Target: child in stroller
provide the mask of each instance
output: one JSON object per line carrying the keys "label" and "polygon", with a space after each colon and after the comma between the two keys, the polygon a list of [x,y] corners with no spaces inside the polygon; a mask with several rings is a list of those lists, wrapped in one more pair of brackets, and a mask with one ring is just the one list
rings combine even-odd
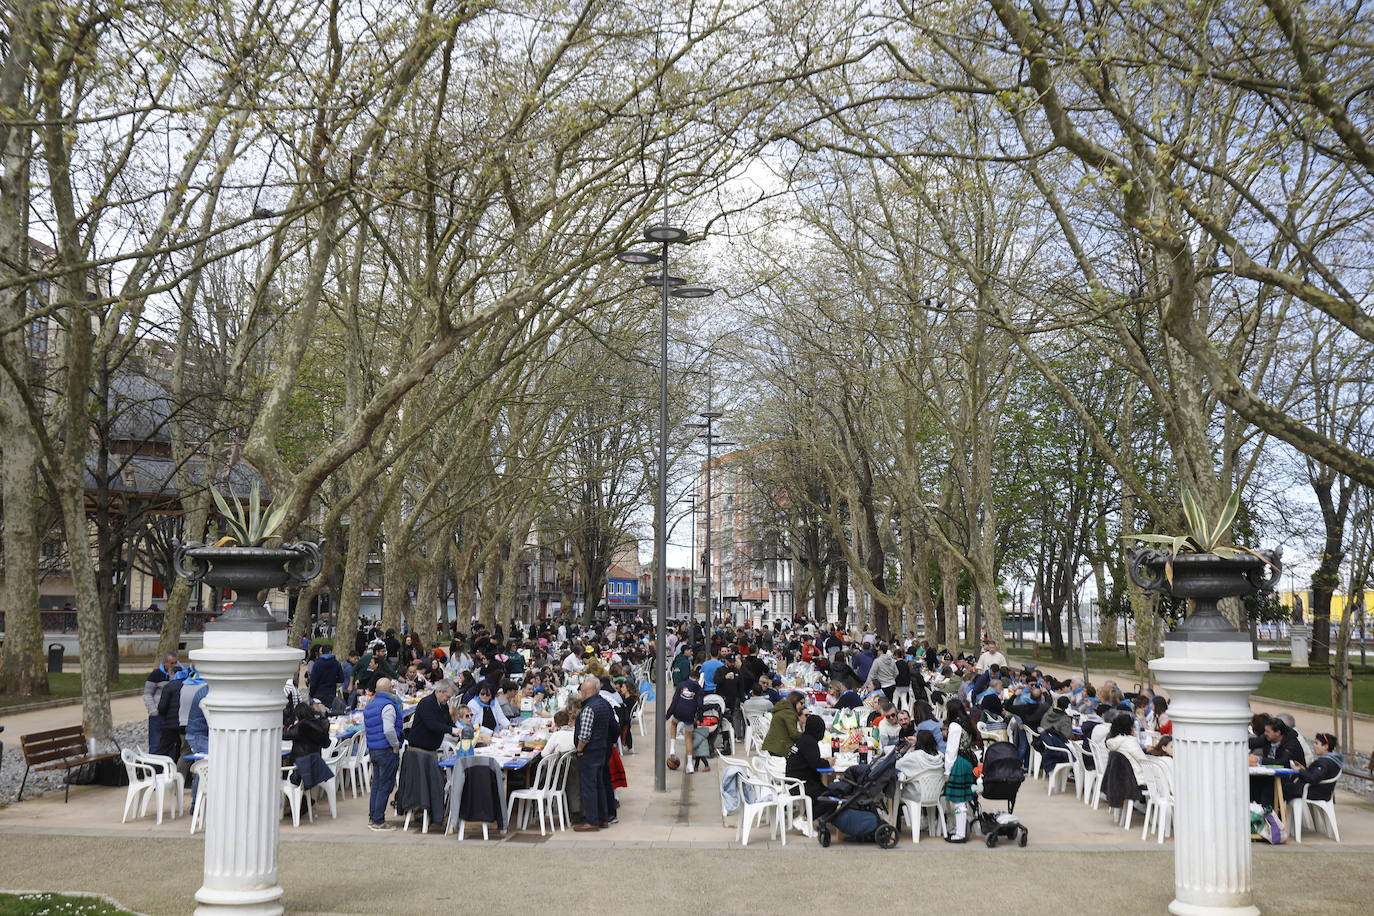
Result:
{"label": "child in stroller", "polygon": [[850,767],[828,787],[828,791],[816,801],[820,812],[816,818],[817,837],[821,847],[828,847],[832,840],[832,827],[854,839],[875,841],[883,850],[895,847],[898,840],[898,829],[889,817],[898,781],[896,764],[900,751],[895,747],[872,765],[861,764]]}
{"label": "child in stroller", "polygon": [[1011,742],[994,742],[986,748],[983,756],[981,797],[985,800],[1001,800],[1007,803],[1007,812],[981,811],[976,796],[972,803],[979,828],[985,837],[985,843],[990,848],[997,847],[999,839],[1015,840],[1018,846],[1025,847],[1028,841],[1028,830],[1013,813],[1017,794],[1025,776],[1019,751]]}
{"label": "child in stroller", "polygon": [[721,725],[726,714],[724,700],[718,695],[709,693],[704,700],[695,728],[692,733],[692,745],[691,752],[694,766],[689,764],[688,771],[703,770],[710,771],[709,759],[714,753],[715,744],[722,731]]}

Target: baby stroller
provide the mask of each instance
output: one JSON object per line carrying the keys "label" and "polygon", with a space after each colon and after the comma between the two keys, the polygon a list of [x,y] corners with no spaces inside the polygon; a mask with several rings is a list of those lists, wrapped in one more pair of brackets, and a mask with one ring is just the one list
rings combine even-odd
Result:
{"label": "baby stroller", "polygon": [[1024,778],[1024,772],[1018,749],[1009,742],[994,742],[985,749],[982,764],[982,783],[981,798],[985,800],[1001,800],[1007,803],[1007,812],[980,811],[975,801],[976,821],[988,847],[995,848],[1001,839],[1015,840],[1020,847],[1027,846],[1028,830],[1013,813],[1017,795]]}
{"label": "baby stroller", "polygon": [[817,817],[817,837],[821,847],[828,847],[832,839],[831,826],[858,840],[873,840],[880,848],[890,849],[898,845],[898,828],[888,818],[898,781],[896,765],[899,754],[896,748],[870,766],[861,764],[850,767],[828,787],[826,794],[820,797],[820,802],[834,804],[833,808]]}

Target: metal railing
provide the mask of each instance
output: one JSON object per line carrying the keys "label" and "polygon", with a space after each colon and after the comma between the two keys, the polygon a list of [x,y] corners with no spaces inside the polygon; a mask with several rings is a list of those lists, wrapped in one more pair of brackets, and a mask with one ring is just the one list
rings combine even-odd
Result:
{"label": "metal railing", "polygon": [[[148,633],[160,633],[165,611],[127,611],[116,614],[117,632],[123,634]],[[76,633],[78,628],[77,614],[76,610],[39,611],[42,627],[44,633]],[[187,611],[183,622],[182,631],[186,633],[203,632],[205,625],[216,617],[216,612]],[[5,612],[0,611],[0,631],[5,629]]]}

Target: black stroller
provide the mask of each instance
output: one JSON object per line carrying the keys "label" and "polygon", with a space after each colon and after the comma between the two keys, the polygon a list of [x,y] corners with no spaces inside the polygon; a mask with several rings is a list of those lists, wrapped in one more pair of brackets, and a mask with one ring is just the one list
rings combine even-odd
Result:
{"label": "black stroller", "polygon": [[1005,813],[976,810],[976,821],[988,847],[995,848],[1001,839],[1015,840],[1020,847],[1027,846],[1028,830],[1013,813],[1018,792],[1025,776],[1018,748],[1010,742],[994,742],[985,749],[982,762],[982,799],[1007,801],[1007,809]]}
{"label": "black stroller", "polygon": [[899,833],[896,825],[889,820],[898,780],[897,765],[899,753],[896,748],[870,766],[861,764],[850,767],[828,787],[827,792],[818,799],[819,803],[835,806],[816,817],[817,837],[821,847],[829,847],[832,839],[832,826],[849,836],[862,840],[873,840],[880,848],[891,849],[897,845]]}

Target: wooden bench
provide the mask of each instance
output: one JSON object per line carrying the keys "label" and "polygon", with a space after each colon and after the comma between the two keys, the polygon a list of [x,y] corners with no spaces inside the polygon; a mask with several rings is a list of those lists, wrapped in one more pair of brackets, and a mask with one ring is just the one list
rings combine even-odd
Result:
{"label": "wooden bench", "polygon": [[16,800],[20,801],[30,771],[65,770],[64,804],[68,800],[70,784],[70,772],[75,767],[120,757],[118,753],[91,753],[82,726],[76,725],[63,728],[21,736],[21,744],[26,765],[26,769]]}

